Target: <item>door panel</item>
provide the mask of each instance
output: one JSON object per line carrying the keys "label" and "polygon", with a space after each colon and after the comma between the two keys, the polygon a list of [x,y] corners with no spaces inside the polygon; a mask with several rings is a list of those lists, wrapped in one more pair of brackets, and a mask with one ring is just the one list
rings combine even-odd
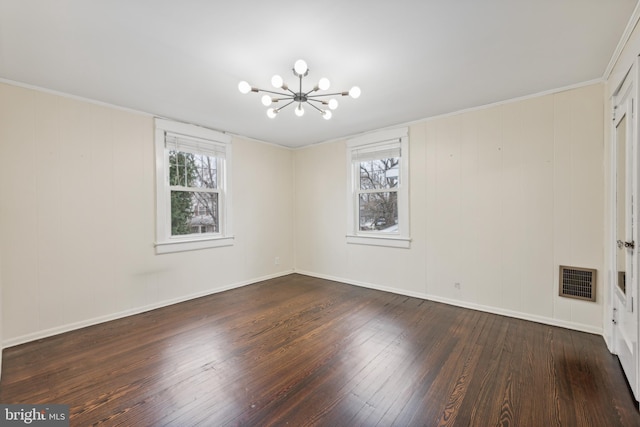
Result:
{"label": "door panel", "polygon": [[635,304],[637,283],[635,238],[636,218],[634,199],[636,189],[635,180],[637,162],[633,161],[636,154],[636,144],[633,137],[634,124],[632,115],[633,103],[633,85],[626,81],[616,99],[614,124],[615,128],[614,132],[615,204],[615,237],[616,241],[614,285],[612,299],[614,314],[614,346],[635,397],[638,399],[638,316]]}

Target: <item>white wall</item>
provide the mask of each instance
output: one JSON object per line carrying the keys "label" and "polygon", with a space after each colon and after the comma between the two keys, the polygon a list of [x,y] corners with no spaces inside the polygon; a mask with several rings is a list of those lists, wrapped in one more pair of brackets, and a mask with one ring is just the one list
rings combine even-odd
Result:
{"label": "white wall", "polygon": [[155,209],[153,117],[6,84],[0,84],[0,236],[0,253],[2,277],[3,343],[7,346],[74,328],[228,288],[293,271],[293,178],[293,155],[290,150],[239,138],[233,139],[233,217],[236,240],[235,246],[157,256],[154,251]]}
{"label": "white wall", "polygon": [[[598,84],[424,122],[410,126],[411,178],[411,250],[346,244],[346,146],[344,141],[318,145],[295,151],[296,269],[301,272],[348,282],[598,333],[602,331],[602,273],[598,279],[597,302],[593,303],[557,297],[559,264],[603,269],[603,85]],[[456,282],[461,284],[461,290],[453,288]]]}

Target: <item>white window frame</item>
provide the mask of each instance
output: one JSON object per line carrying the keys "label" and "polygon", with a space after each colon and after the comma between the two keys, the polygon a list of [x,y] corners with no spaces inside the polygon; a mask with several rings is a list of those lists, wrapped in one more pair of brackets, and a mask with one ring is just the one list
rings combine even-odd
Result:
{"label": "white window frame", "polygon": [[[203,249],[233,245],[232,220],[231,166],[232,148],[231,137],[226,134],[194,125],[156,118],[155,123],[156,186],[156,239],[155,246],[157,254]],[[212,146],[224,146],[224,161],[220,161],[218,166],[219,232],[171,236],[171,205],[169,173],[169,150],[166,146],[166,134],[178,135],[196,139],[202,143],[210,142]]]}
{"label": "white window frame", "polygon": [[[404,248],[409,248],[411,240],[410,236],[409,209],[409,144],[408,127],[384,130],[354,138],[347,141],[347,152],[348,184],[347,199],[348,231],[346,237],[347,243]],[[359,163],[355,162],[358,150],[377,151],[375,150],[385,151],[396,144],[400,147],[400,176],[398,190],[398,231],[393,233],[378,231],[360,231],[359,226],[359,178],[360,174]]]}

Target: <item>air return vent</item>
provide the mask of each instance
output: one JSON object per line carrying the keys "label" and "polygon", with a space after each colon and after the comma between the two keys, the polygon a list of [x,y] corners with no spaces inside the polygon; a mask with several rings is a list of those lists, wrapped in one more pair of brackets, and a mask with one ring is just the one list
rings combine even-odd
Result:
{"label": "air return vent", "polygon": [[590,301],[595,301],[596,295],[596,270],[592,269],[566,266],[560,266],[559,271],[559,296],[573,298]]}

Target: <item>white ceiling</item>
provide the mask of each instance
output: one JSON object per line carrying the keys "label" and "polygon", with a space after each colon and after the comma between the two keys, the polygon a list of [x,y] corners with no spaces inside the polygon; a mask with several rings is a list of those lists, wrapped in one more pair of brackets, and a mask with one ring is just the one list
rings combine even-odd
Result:
{"label": "white ceiling", "polygon": [[[192,123],[290,147],[297,147],[602,78],[638,0],[337,0],[311,1],[111,0],[0,0],[0,78],[10,80]],[[241,95],[236,86],[243,79],[255,86],[269,88],[272,74],[280,74],[292,85],[295,81],[291,71],[295,59],[304,58],[311,68],[304,89],[309,89],[321,76],[330,78],[333,91],[347,90],[355,84],[363,90],[360,99],[342,98],[330,121],[309,110],[299,119],[290,106],[271,121],[257,93]]]}

